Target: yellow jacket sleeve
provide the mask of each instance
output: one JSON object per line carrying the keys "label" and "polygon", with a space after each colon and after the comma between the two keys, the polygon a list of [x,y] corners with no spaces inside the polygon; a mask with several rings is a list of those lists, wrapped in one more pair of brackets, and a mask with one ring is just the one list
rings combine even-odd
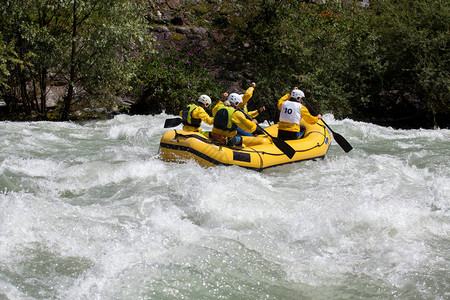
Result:
{"label": "yellow jacket sleeve", "polygon": [[255,111],[249,111],[248,114],[252,119],[256,118],[259,114],[259,111],[257,110],[253,110]]}
{"label": "yellow jacket sleeve", "polygon": [[245,117],[243,113],[239,111],[236,111],[232,116],[232,122],[233,122],[239,127],[243,130],[247,132],[251,133],[256,130],[257,126],[255,122],[251,121]]}
{"label": "yellow jacket sleeve", "polygon": [[214,107],[212,110],[213,117],[214,116],[215,116],[220,105],[223,104],[223,101],[219,101]]}
{"label": "yellow jacket sleeve", "polygon": [[314,124],[318,122],[318,117],[314,116],[311,115],[309,111],[305,105],[302,105],[301,110],[301,115],[304,120],[308,123],[310,124]]}
{"label": "yellow jacket sleeve", "polygon": [[179,116],[182,117],[182,113],[183,111],[182,109],[179,113]]}
{"label": "yellow jacket sleeve", "polygon": [[246,91],[242,98],[243,98],[243,102],[239,105],[240,108],[244,108],[247,104],[247,103],[252,96],[254,91],[254,89],[253,87],[249,87]]}
{"label": "yellow jacket sleeve", "polygon": [[288,94],[285,95],[278,100],[278,104],[277,106],[280,111],[281,111],[282,106],[285,101],[289,100],[291,96],[289,92]]}
{"label": "yellow jacket sleeve", "polygon": [[204,122],[210,125],[214,124],[213,123],[213,117],[210,117],[206,111],[200,106],[198,106],[192,113],[192,117],[197,118],[195,119],[200,119]]}

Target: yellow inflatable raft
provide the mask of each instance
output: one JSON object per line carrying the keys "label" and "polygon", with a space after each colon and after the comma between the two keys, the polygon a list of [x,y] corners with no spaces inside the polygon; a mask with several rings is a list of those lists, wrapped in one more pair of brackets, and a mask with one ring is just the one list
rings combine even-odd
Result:
{"label": "yellow inflatable raft", "polygon": [[[242,147],[232,147],[222,146],[215,142],[208,139],[205,135],[198,133],[179,130],[170,130],[163,135],[160,142],[159,154],[161,159],[165,161],[182,162],[189,160],[194,160],[203,166],[208,167],[219,165],[235,165],[260,171],[271,167],[324,157],[328,150],[331,143],[331,139],[328,131],[322,121],[312,125],[302,121],[302,124],[307,128],[303,138],[296,140],[285,141],[295,150],[295,154],[291,159],[287,156],[272,142],[271,138],[266,135],[260,135],[257,137],[243,137],[243,143]],[[275,124],[264,129],[271,135],[277,137],[278,124]]]}

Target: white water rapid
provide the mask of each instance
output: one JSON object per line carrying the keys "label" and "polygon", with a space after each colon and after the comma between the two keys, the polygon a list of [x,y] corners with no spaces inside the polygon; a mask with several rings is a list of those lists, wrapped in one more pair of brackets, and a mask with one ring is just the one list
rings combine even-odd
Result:
{"label": "white water rapid", "polygon": [[355,149],[346,154],[334,141],[325,159],[282,166],[258,172],[237,167],[203,168],[192,162],[181,164],[164,162],[158,159],[158,148],[165,118],[174,117],[163,114],[155,116],[116,116],[113,120],[78,123],[28,122],[0,122],[0,299],[450,299],[450,130],[398,130],[350,120],[334,120],[330,114],[324,117],[330,127],[347,139]]}

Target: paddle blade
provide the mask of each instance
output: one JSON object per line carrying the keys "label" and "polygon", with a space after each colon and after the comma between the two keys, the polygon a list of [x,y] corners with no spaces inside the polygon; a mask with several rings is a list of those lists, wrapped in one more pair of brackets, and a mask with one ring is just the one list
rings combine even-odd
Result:
{"label": "paddle blade", "polygon": [[168,128],[175,127],[182,123],[182,119],[180,118],[172,118],[170,119],[166,119],[165,121],[164,128]]}
{"label": "paddle blade", "polygon": [[296,151],[288,144],[283,140],[275,137],[272,137],[272,139],[276,147],[278,148],[286,155],[291,159],[295,155]]}
{"label": "paddle blade", "polygon": [[337,133],[333,132],[332,131],[333,137],[335,140],[339,145],[346,153],[350,152],[353,148],[344,137]]}
{"label": "paddle blade", "polygon": [[337,133],[332,130],[324,120],[321,120],[332,133],[333,137],[338,144],[346,153],[350,152],[353,148],[344,137]]}

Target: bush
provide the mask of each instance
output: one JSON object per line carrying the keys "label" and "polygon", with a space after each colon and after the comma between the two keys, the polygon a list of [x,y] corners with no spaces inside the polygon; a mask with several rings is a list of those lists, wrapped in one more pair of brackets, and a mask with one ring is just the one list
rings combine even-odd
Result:
{"label": "bush", "polygon": [[245,65],[243,72],[250,79],[258,83],[258,91],[263,93],[265,106],[274,105],[277,99],[295,86],[303,89],[309,102],[321,113],[331,112],[338,118],[350,117],[355,119],[399,127],[416,127],[449,126],[448,117],[450,113],[449,88],[449,21],[450,5],[444,1],[370,1],[370,8],[362,8],[357,1],[339,2],[328,1],[325,5],[314,4],[304,1],[249,0],[241,11],[242,15],[230,20],[228,30],[229,39],[222,46],[227,53],[221,53],[228,67],[237,68]]}
{"label": "bush", "polygon": [[143,95],[138,104],[140,108],[141,112],[146,112],[154,114],[162,112],[164,110],[168,113],[177,114],[179,110],[191,101],[196,101],[201,94],[208,94],[213,100],[218,99],[220,94],[224,91],[224,86],[216,80],[217,68],[214,63],[214,59],[209,55],[208,50],[197,40],[190,40],[178,37],[159,41],[157,45],[146,53],[146,59],[138,73],[140,91]]}

